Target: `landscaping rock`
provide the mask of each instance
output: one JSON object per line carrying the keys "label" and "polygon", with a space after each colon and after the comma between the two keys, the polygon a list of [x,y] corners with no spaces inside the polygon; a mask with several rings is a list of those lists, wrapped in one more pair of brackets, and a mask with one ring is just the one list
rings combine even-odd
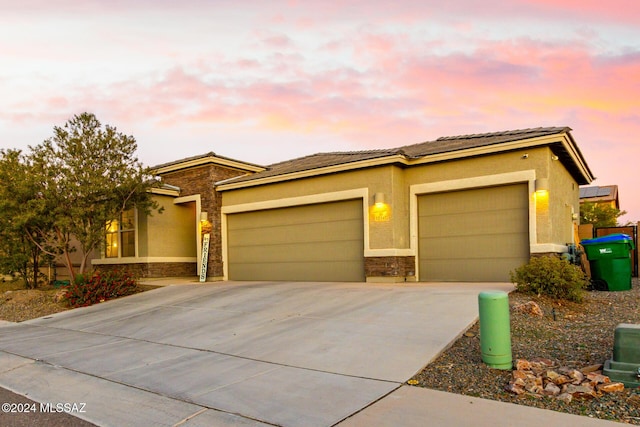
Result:
{"label": "landscaping rock", "polygon": [[603,364],[597,364],[595,365],[591,365],[580,369],[582,373],[586,374],[597,371],[601,371],[603,368]]}
{"label": "landscaping rock", "polygon": [[624,384],[620,383],[610,383],[610,382],[605,384],[601,384],[597,386],[597,390],[604,393],[611,393],[620,392],[624,390]]}
{"label": "landscaping rock", "polygon": [[590,384],[587,383],[579,385],[570,384],[566,386],[565,392],[571,394],[575,398],[591,398],[598,397],[595,390]]}
{"label": "landscaping rock", "polygon": [[522,359],[517,359],[515,364],[516,368],[512,373],[512,378],[505,390],[518,395],[526,393],[535,397],[552,396],[568,403],[575,399],[590,399],[599,397],[603,393],[613,393],[624,390],[624,385],[620,383],[612,383],[609,377],[603,375],[601,371],[592,369],[594,365],[587,367],[589,371],[586,375],[581,370],[564,367],[554,367],[553,362],[547,359],[535,359],[530,361]]}
{"label": "landscaping rock", "polygon": [[541,317],[543,316],[543,312],[539,305],[532,301],[522,304],[513,306],[513,310],[525,313],[531,315]]}
{"label": "landscaping rock", "polygon": [[597,372],[591,372],[586,375],[586,378],[594,385],[606,383],[610,383],[611,382],[609,377]]}
{"label": "landscaping rock", "polygon": [[557,396],[561,393],[561,389],[557,385],[552,382],[548,382],[550,383],[547,383],[544,389],[544,393],[547,395],[553,396]]}

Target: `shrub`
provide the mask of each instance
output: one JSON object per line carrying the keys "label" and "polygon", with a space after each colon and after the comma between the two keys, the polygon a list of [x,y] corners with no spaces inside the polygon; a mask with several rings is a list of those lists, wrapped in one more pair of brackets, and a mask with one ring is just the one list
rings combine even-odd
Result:
{"label": "shrub", "polygon": [[76,279],[74,285],[70,285],[64,297],[72,308],[86,306],[123,296],[130,295],[140,291],[136,278],[129,271],[123,270],[104,271],[106,272],[95,271],[90,274],[79,275]]}
{"label": "shrub", "polygon": [[554,298],[564,299],[581,303],[584,292],[588,284],[588,280],[586,276],[578,266],[570,264],[567,260],[556,256],[541,256],[531,258],[529,263],[522,266],[510,273],[511,281],[515,284],[518,291],[531,294],[544,295]]}

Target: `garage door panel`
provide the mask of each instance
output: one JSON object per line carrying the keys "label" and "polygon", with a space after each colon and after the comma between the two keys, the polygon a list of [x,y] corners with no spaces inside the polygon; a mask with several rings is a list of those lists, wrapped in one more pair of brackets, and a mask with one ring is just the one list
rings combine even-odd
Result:
{"label": "garage door panel", "polygon": [[257,261],[262,262],[303,262],[307,261],[312,262],[332,262],[355,261],[359,260],[362,256],[363,249],[358,242],[344,242],[341,251],[335,251],[335,242],[313,242],[311,243],[281,244],[272,246],[270,251],[265,251],[263,247],[257,246],[249,246],[231,249],[229,252],[230,259],[236,260],[235,263],[241,262],[245,264],[250,264]]}
{"label": "garage door panel", "polygon": [[227,239],[228,275],[231,280],[285,280],[308,281],[364,281],[364,240],[362,200],[344,201],[234,214],[227,216]]}
{"label": "garage door panel", "polygon": [[520,243],[527,236],[520,233],[514,233],[497,238],[494,236],[466,236],[435,238],[421,244],[422,249],[420,255],[421,258],[435,259],[460,259],[460,252],[464,252],[464,259],[474,258],[485,259],[512,257],[519,258],[528,256],[527,248]]}
{"label": "garage door panel", "polygon": [[458,214],[468,214],[470,205],[472,206],[475,213],[490,212],[503,209],[519,209],[528,207],[528,199],[520,197],[521,189],[514,185],[514,188],[502,187],[498,187],[482,189],[483,193],[474,195],[467,194],[461,198],[460,193],[476,192],[477,190],[460,191],[432,194],[428,195],[428,202],[426,198],[421,198],[422,203],[428,203],[430,207],[429,215],[432,216],[444,215],[448,216]]}
{"label": "garage door panel", "polygon": [[[264,210],[233,215],[234,219],[233,223],[228,223],[228,230],[262,228],[277,227],[282,225],[282,217],[284,209],[295,211],[295,215],[292,215],[287,218],[288,224],[297,224],[306,225],[324,223],[332,223],[344,220],[362,220],[362,214],[355,211],[354,207],[360,205],[361,211],[361,201],[337,202],[338,203],[344,203],[344,208],[338,209],[330,209],[332,203],[316,205],[318,204],[288,208]],[[255,224],[257,220],[259,225]]]}
{"label": "garage door panel", "polygon": [[[285,262],[277,263],[256,263],[243,265],[239,264],[230,265],[230,269],[229,273],[230,277],[260,277],[259,280],[274,281],[290,280],[301,281],[351,282],[355,282],[362,281],[362,275],[351,268],[350,262],[346,261],[333,261],[325,263],[312,262],[300,263],[302,262],[290,263]],[[288,277],[298,277],[295,279],[287,278],[283,279],[283,272],[287,272]],[[249,279],[237,278],[232,280],[255,280]]]}
{"label": "garage door panel", "polygon": [[419,196],[418,201],[418,244],[420,280],[453,281],[509,281],[509,271],[528,261],[529,255],[528,187],[525,183],[504,186],[457,191]]}
{"label": "garage door panel", "polygon": [[361,221],[353,220],[343,220],[332,223],[316,223],[314,227],[313,224],[286,224],[278,226],[274,225],[268,227],[264,227],[229,230],[228,235],[235,242],[246,242],[246,246],[252,246],[268,244],[282,244],[291,243],[335,241],[338,234],[341,239],[346,241],[359,239],[362,234],[361,230],[362,226]]}
{"label": "garage door panel", "polygon": [[[528,234],[528,223],[521,220],[521,216],[517,210],[495,210],[493,211],[470,215],[470,213],[448,216],[441,216],[437,218],[429,217],[428,221],[420,221],[419,231],[419,235],[424,238],[451,236],[469,236],[476,235],[482,230],[491,230],[491,234],[498,234],[509,233],[515,231]],[[442,225],[438,227],[434,227],[429,223],[434,221]]]}
{"label": "garage door panel", "polygon": [[461,265],[455,260],[444,260],[430,261],[420,268],[426,268],[430,270],[429,277],[429,281],[448,281],[471,282],[501,282],[508,281],[505,277],[503,272],[508,272],[512,270],[512,265],[519,262],[517,258],[511,259],[508,258],[500,259],[471,259]]}

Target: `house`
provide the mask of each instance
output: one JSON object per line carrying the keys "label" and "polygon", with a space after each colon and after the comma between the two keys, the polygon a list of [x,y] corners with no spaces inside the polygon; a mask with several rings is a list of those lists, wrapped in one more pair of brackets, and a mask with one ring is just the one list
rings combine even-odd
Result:
{"label": "house", "polygon": [[605,204],[611,207],[619,210],[620,206],[618,192],[618,185],[608,185],[606,186],[589,186],[580,188],[580,203],[586,203]]}
{"label": "house", "polygon": [[[620,209],[618,190],[618,185],[608,185],[606,186],[588,186],[580,188],[580,206],[585,210],[583,205],[590,203],[592,208],[599,207],[607,206],[614,209]],[[579,235],[581,239],[589,239],[594,237],[596,232],[594,228],[594,224],[588,223],[579,225]],[[584,211],[588,212],[589,210]]]}
{"label": "house", "polygon": [[[97,265],[135,265],[143,275],[196,274],[198,263],[202,230],[212,233],[207,270],[210,279],[241,280],[402,282],[407,281],[509,281],[509,271],[527,262],[531,255],[567,252],[567,244],[573,243],[573,225],[579,218],[579,186],[591,183],[594,177],[567,127],[550,127],[451,137],[390,149],[316,154],[263,167],[210,154],[157,166],[156,171],[171,188],[158,190],[154,196],[165,206],[165,213],[147,218],[137,218],[135,257],[101,259]],[[205,211],[208,222],[198,221]]]}

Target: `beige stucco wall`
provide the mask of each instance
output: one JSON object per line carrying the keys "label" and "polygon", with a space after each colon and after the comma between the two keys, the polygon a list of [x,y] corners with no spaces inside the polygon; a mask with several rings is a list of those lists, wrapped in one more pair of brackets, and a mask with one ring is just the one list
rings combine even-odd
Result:
{"label": "beige stucco wall", "polygon": [[197,257],[196,230],[197,225],[196,220],[195,203],[173,204],[174,197],[154,195],[154,199],[165,209],[162,213],[154,213],[152,217],[145,217],[141,214],[138,221],[139,227],[138,257]]}
{"label": "beige stucco wall", "polygon": [[[317,194],[365,188],[369,191],[368,210],[372,207],[374,193],[383,193],[391,212],[390,221],[377,222],[370,220],[368,226],[369,249],[408,249],[411,245],[411,198],[410,189],[421,184],[448,182],[450,186],[465,180],[521,172],[530,177],[531,214],[536,216],[532,229],[536,233],[531,243],[562,245],[572,242],[571,206],[578,212],[578,185],[559,160],[552,160],[552,151],[547,146],[492,155],[407,167],[392,165],[345,172],[223,192],[223,207],[287,198],[303,198]],[[533,193],[533,181],[537,178],[549,178],[549,195],[547,200],[537,200]]]}
{"label": "beige stucco wall", "polygon": [[553,219],[547,238],[551,242],[559,244],[567,244],[574,243],[574,223],[577,224],[580,220],[573,220],[572,215],[574,212],[579,219],[579,186],[559,160],[552,160],[552,152],[549,156],[549,205],[550,215]]}

